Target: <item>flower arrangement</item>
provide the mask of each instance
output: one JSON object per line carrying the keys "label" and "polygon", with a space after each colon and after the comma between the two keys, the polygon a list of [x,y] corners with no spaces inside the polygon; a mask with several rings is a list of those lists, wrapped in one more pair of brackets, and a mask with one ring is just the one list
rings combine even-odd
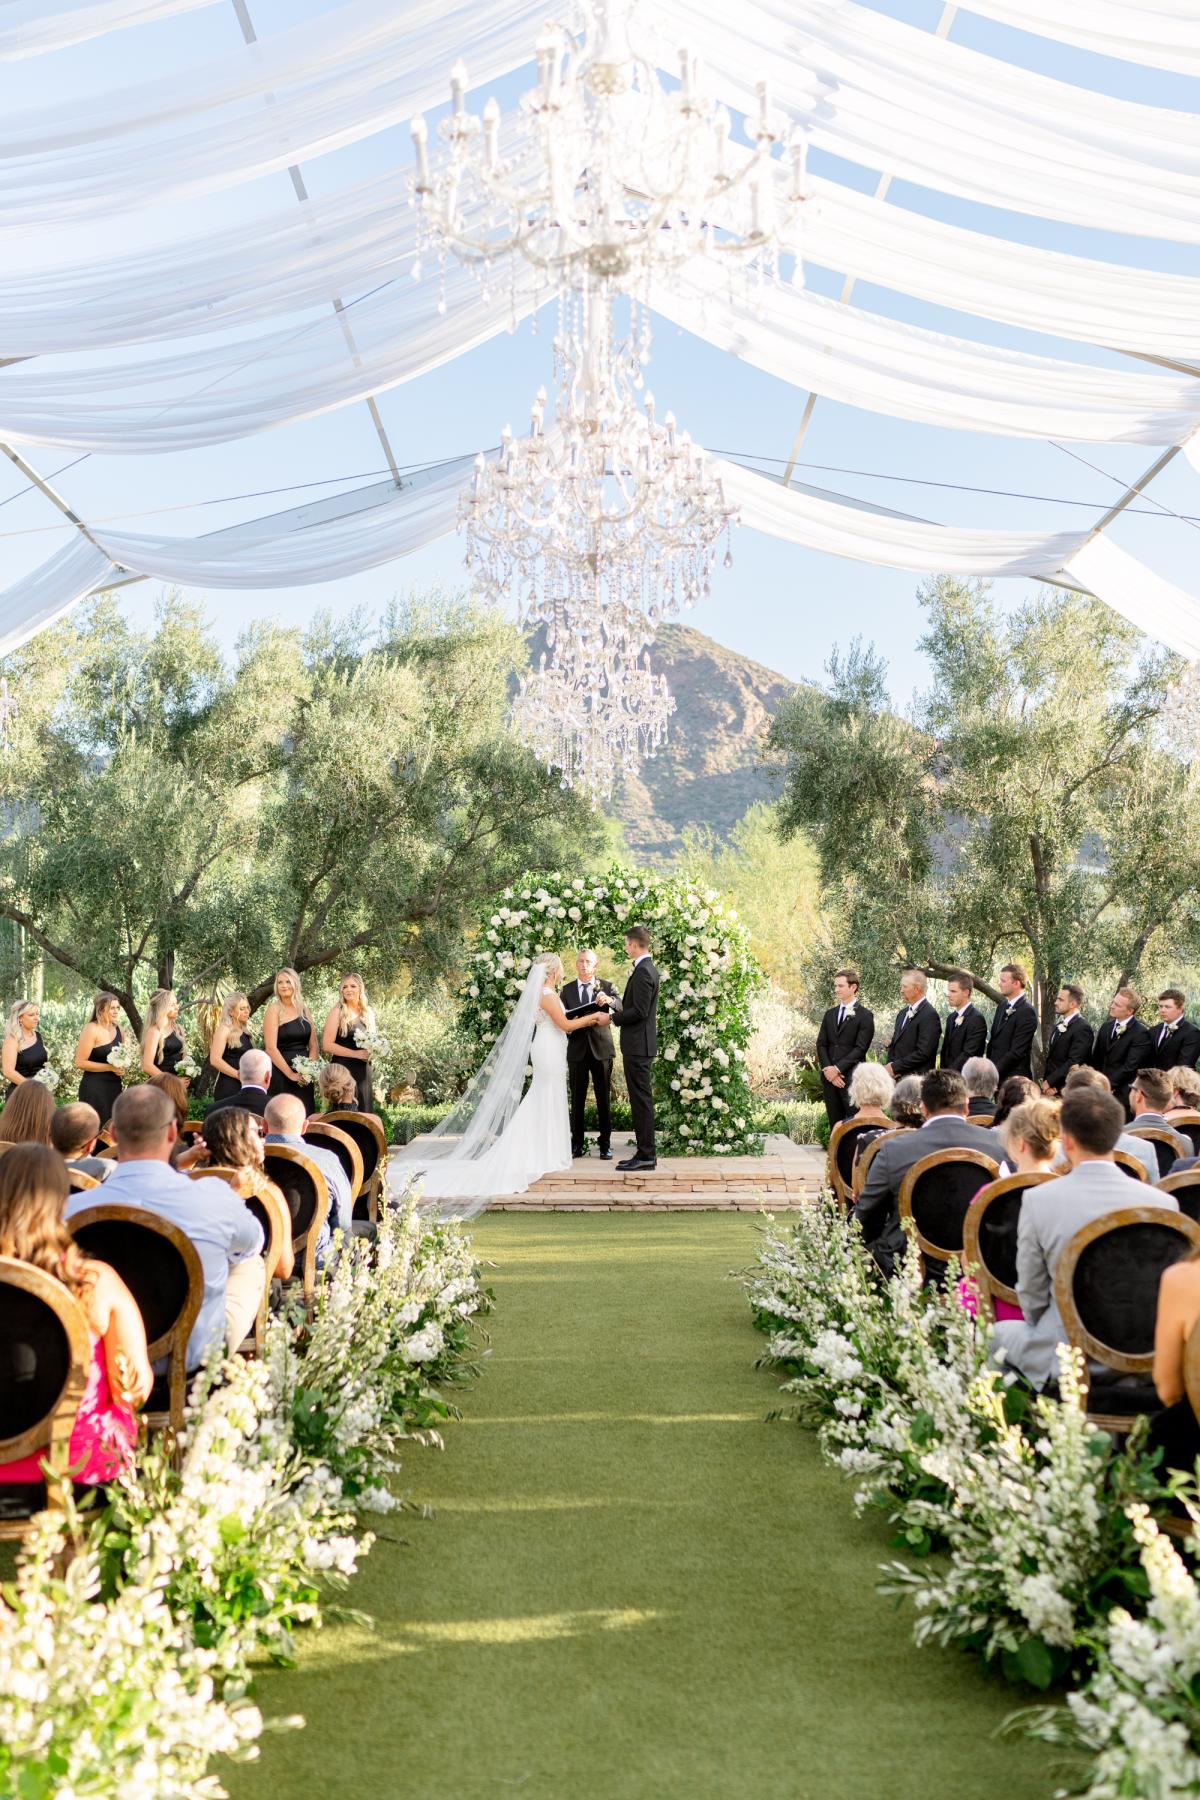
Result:
{"label": "flower arrangement", "polygon": [[321,1073],[328,1065],[324,1059],[298,1055],[292,1059],[291,1067],[298,1081],[302,1084],[314,1084],[319,1078]]}
{"label": "flower arrangement", "polygon": [[654,956],[662,977],[658,1018],[659,1056],[655,1072],[661,1146],[667,1154],[752,1154],[761,1150],[762,1138],[754,1129],[745,1053],[751,1030],[750,1001],[763,981],[735,911],[715,891],[683,879],[613,867],[603,877],[587,878],[555,874],[520,888],[506,888],[498,904],[481,917],[469,973],[461,993],[460,1027],[485,1048],[500,1032],[534,957],[570,944],[621,946],[625,927],[642,922],[652,931]]}
{"label": "flower arrangement", "polygon": [[387,1058],[391,1051],[391,1041],[387,1035],[377,1030],[371,1030],[359,1024],[352,1033],[355,1046],[366,1051],[369,1057]]}
{"label": "flower arrangement", "polygon": [[60,1075],[47,1063],[31,1078],[39,1082],[52,1092],[56,1090],[60,1082]]}
{"label": "flower arrangement", "polygon": [[117,1044],[111,1049],[106,1059],[106,1066],[111,1070],[122,1075],[127,1074],[130,1069],[130,1052],[124,1044]]}
{"label": "flower arrangement", "polygon": [[196,1079],[200,1073],[200,1065],[191,1055],[184,1055],[176,1064],[176,1074],[189,1082]]}

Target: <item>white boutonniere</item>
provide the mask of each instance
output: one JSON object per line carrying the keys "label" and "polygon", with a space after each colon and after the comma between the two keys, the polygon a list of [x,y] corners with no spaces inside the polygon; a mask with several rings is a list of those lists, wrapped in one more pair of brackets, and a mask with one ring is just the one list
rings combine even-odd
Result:
{"label": "white boutonniere", "polygon": [[856,1015],[856,1005],[852,1005],[845,1008],[844,1019],[853,1019]]}
{"label": "white boutonniere", "polygon": [[1115,1036],[1122,1035],[1129,1021],[1126,1020],[1115,1023],[1113,1034]]}

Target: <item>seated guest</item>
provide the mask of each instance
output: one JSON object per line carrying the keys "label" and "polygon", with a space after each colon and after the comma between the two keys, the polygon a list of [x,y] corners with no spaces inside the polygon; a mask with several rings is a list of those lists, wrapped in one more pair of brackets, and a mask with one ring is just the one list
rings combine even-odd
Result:
{"label": "seated guest", "polygon": [[323,1110],[358,1110],[358,1089],[354,1076],[343,1065],[330,1063],[322,1068],[317,1084]]}
{"label": "seated guest", "polygon": [[51,1145],[64,1159],[69,1169],[88,1175],[99,1181],[104,1180],[115,1167],[115,1163],[108,1159],[98,1157],[93,1154],[100,1130],[101,1121],[95,1108],[85,1103],[77,1102],[57,1108],[51,1121],[50,1130]]}
{"label": "seated guest", "polygon": [[[77,1483],[98,1484],[110,1481],[132,1464],[138,1429],[133,1411],[147,1399],[153,1385],[141,1312],[124,1282],[108,1264],[85,1257],[74,1242],[63,1219],[69,1191],[63,1159],[45,1145],[22,1144],[0,1158],[0,1255],[33,1265],[61,1282],[81,1305],[91,1333],[91,1353],[84,1395],[71,1432],[68,1464]],[[43,1478],[40,1466],[45,1453],[40,1451],[0,1467],[0,1483],[39,1483]]]}
{"label": "seated guest", "polygon": [[996,1108],[993,1119],[993,1126],[997,1131],[1003,1125],[1013,1110],[1030,1100],[1037,1098],[1040,1091],[1036,1083],[1029,1077],[1018,1075],[1003,1080],[998,1090]]}
{"label": "seated guest", "polygon": [[[1004,1360],[1038,1390],[1057,1375],[1057,1346],[1068,1341],[1055,1301],[1055,1277],[1059,1256],[1081,1226],[1131,1204],[1129,1180],[1112,1157],[1123,1127],[1123,1108],[1113,1096],[1085,1084],[1069,1087],[1061,1106],[1061,1134],[1069,1173],[1029,1191],[1023,1199],[1018,1229],[1016,1289],[1024,1320],[998,1320],[993,1333],[993,1350],[1004,1350]],[[1175,1197],[1148,1187],[1137,1192],[1137,1203],[1179,1211]]]}
{"label": "seated guest", "polygon": [[891,1035],[885,1049],[888,1072],[897,1080],[908,1074],[922,1075],[933,1068],[936,1061],[941,1034],[941,1024],[938,1014],[926,998],[927,978],[921,970],[909,969],[903,972],[900,983],[900,995],[905,1004],[897,1015]]}
{"label": "seated guest", "polygon": [[53,1096],[44,1083],[32,1079],[25,1082],[11,1093],[0,1113],[0,1142],[17,1143],[36,1142],[49,1146],[51,1124],[56,1108]]}
{"label": "seated guest", "polygon": [[1090,1064],[1107,1076],[1114,1096],[1126,1107],[1127,1117],[1129,1091],[1137,1071],[1149,1061],[1152,1050],[1151,1035],[1135,1015],[1142,1003],[1139,995],[1127,986],[1118,990],[1109,1006],[1109,1016],[1096,1035]]}
{"label": "seated guest", "polygon": [[1032,1078],[1032,1048],[1037,1029],[1037,1012],[1027,997],[1028,975],[1022,964],[1013,961],[1002,968],[998,980],[1002,1001],[994,1011],[987,1051],[988,1057],[996,1065],[1001,1083],[1013,1076]]}
{"label": "seated guest", "polygon": [[235,1106],[261,1117],[265,1114],[272,1066],[270,1056],[264,1050],[252,1049],[243,1054],[238,1064],[241,1087],[234,1093],[221,1100],[214,1101],[205,1114],[205,1123],[218,1110],[226,1106]]}
{"label": "seated guest", "polygon": [[947,977],[947,998],[949,1006],[942,1039],[940,1066],[964,1073],[967,1062],[983,1056],[987,1041],[987,1026],[983,1015],[973,1004],[974,979],[968,972],[957,970]]}
{"label": "seated guest", "polygon": [[903,1076],[895,1085],[888,1108],[892,1122],[896,1127],[919,1128],[924,1122],[925,1117],[921,1104],[921,1076]]}
{"label": "seated guest", "polygon": [[160,1072],[151,1077],[150,1085],[164,1093],[171,1102],[175,1110],[177,1124],[181,1129],[188,1118],[188,1083],[178,1076]]}
{"label": "seated guest", "polygon": [[1176,1161],[1191,1157],[1193,1153],[1190,1141],[1181,1133],[1174,1131],[1165,1113],[1173,1093],[1171,1078],[1168,1072],[1148,1066],[1139,1071],[1130,1090],[1130,1101],[1136,1126],[1170,1131],[1174,1144]]}
{"label": "seated guest", "polygon": [[[1124,1128],[1116,1144],[1117,1150],[1135,1157],[1147,1172],[1147,1180],[1155,1184],[1159,1179],[1157,1157],[1153,1145],[1147,1140],[1134,1135]],[[1099,1071],[1089,1066],[1079,1066],[1072,1070],[1067,1079],[1065,1091],[1070,1092],[1087,1086],[1106,1093],[1112,1092],[1108,1079]],[[1055,1164],[1060,1173],[1066,1170],[1067,1165],[1065,1155],[1060,1148]]]}
{"label": "seated guest", "polygon": [[1192,1112],[1200,1110],[1200,1071],[1181,1065],[1168,1070],[1168,1074],[1172,1084],[1172,1099],[1166,1111],[1168,1119],[1176,1112]]}
{"label": "seated guest", "polygon": [[1068,982],[1060,988],[1055,1000],[1056,1024],[1047,1046],[1042,1087],[1050,1095],[1061,1095],[1071,1069],[1081,1064],[1089,1064],[1094,1044],[1094,1033],[1081,1011],[1085,996],[1082,987]]}
{"label": "seated guest", "polygon": [[[147,1083],[125,1090],[115,1103],[112,1121],[116,1139],[118,1165],[105,1184],[103,1203],[128,1205],[155,1212],[189,1236],[200,1258],[204,1279],[203,1301],[187,1348],[187,1370],[198,1368],[212,1348],[224,1342],[232,1353],[242,1343],[256,1318],[265,1282],[262,1227],[226,1183],[216,1178],[192,1181],[170,1166],[170,1155],[177,1138],[176,1111],[165,1093]],[[94,1194],[74,1194],[67,1205],[67,1219],[96,1201]]]}
{"label": "seated guest", "polygon": [[1150,1030],[1151,1048],[1145,1066],[1153,1069],[1168,1070],[1180,1065],[1195,1068],[1200,1057],[1200,1028],[1188,1021],[1184,1014],[1186,996],[1180,988],[1168,988],[1158,995],[1157,1006],[1160,1023]]}
{"label": "seated guest", "polygon": [[999,1077],[996,1066],[985,1056],[976,1056],[969,1059],[961,1069],[968,1096],[968,1118],[985,1117],[991,1119],[995,1112]]}
{"label": "seated guest", "polygon": [[916,1162],[938,1150],[954,1147],[977,1149],[995,1159],[997,1146],[991,1132],[967,1122],[967,1093],[962,1076],[953,1070],[937,1070],[928,1072],[921,1082],[921,1100],[924,1122],[921,1129],[886,1138],[875,1152],[862,1193],[853,1209],[867,1245],[884,1273],[893,1274],[897,1259],[904,1254],[906,1241],[899,1222],[898,1197],[903,1177]]}
{"label": "seated guest", "polygon": [[284,1236],[275,1266],[267,1270],[267,1279],[290,1279],[294,1266],[290,1211],[279,1188],[264,1172],[264,1140],[257,1119],[240,1108],[224,1107],[210,1115],[205,1124],[204,1159],[198,1166],[209,1165],[237,1170],[241,1178],[236,1190],[245,1198],[267,1192],[277,1201],[284,1221]]}
{"label": "seated guest", "polygon": [[1043,1098],[1027,1100],[1012,1110],[999,1131],[1011,1173],[1056,1173],[1054,1159],[1061,1140],[1060,1105]]}
{"label": "seated guest", "polygon": [[[348,1177],[336,1153],[305,1137],[306,1113],[303,1100],[293,1095],[276,1095],[269,1100],[265,1117],[267,1145],[280,1144],[301,1152],[313,1162],[325,1177],[329,1192],[330,1208],[326,1231],[340,1230],[347,1236],[357,1229],[353,1221],[353,1198]],[[325,1239],[324,1234],[318,1245],[318,1261],[322,1258]],[[374,1226],[368,1226],[367,1231],[358,1235],[374,1235]]]}
{"label": "seated guest", "polygon": [[1200,1427],[1187,1397],[1184,1373],[1184,1357],[1187,1343],[1200,1317],[1200,1257],[1195,1254],[1166,1268],[1160,1279],[1154,1350],[1153,1381],[1163,1410],[1152,1418],[1147,1451],[1163,1451],[1163,1469],[1192,1472],[1200,1452]]}
{"label": "seated guest", "polygon": [[894,1085],[883,1064],[864,1061],[856,1067],[850,1079],[848,1097],[854,1125],[873,1128],[857,1131],[854,1138],[853,1164],[857,1165],[858,1158],[862,1150],[884,1132],[892,1130],[894,1126],[885,1109],[892,1095]]}

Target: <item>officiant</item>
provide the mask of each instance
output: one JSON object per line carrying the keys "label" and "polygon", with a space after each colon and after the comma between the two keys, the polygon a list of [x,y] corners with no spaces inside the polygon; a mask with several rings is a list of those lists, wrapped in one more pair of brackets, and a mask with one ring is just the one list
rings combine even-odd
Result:
{"label": "officiant", "polygon": [[[594,1087],[597,1111],[599,1157],[611,1161],[611,1084],[615,1054],[611,1026],[607,1019],[587,1030],[579,1030],[569,1035],[567,1051],[572,1157],[585,1156],[585,1112],[589,1081]],[[580,950],[576,957],[577,979],[564,985],[561,997],[567,1014],[590,1007],[602,991],[616,999],[617,991],[611,983],[596,978],[597,956],[593,950]]]}

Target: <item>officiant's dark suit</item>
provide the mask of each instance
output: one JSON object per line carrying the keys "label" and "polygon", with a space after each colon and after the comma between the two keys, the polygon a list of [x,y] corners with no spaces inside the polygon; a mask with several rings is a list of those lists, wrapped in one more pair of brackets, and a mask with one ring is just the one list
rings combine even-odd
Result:
{"label": "officiant's dark suit", "polygon": [[941,1023],[936,1009],[923,996],[915,1005],[905,1006],[897,1016],[891,1038],[886,1047],[886,1059],[890,1063],[896,1080],[907,1074],[924,1074],[935,1066],[941,1031]]}
{"label": "officiant's dark suit", "polygon": [[1010,1003],[998,1004],[993,1018],[987,1053],[988,1057],[996,1066],[1001,1083],[1010,1076],[1019,1075],[1032,1079],[1032,1050],[1038,1022],[1036,1008],[1022,995]]}
{"label": "officiant's dark suit", "polygon": [[[572,1150],[572,1156],[582,1156],[585,1137],[585,1111],[589,1080],[593,1085],[596,1098],[598,1129],[598,1149],[602,1159],[610,1156],[611,1124],[611,1083],[615,1051],[610,1023],[606,1019],[589,1029],[569,1034],[567,1052]],[[604,992],[616,1000],[616,990],[612,983],[596,978],[587,984],[577,979],[564,984],[561,996],[564,1007],[570,1011],[593,1002],[598,992]]]}
{"label": "officiant's dark suit", "polygon": [[852,1110],[849,1098],[850,1083],[854,1072],[865,1058],[873,1040],[875,1027],[873,1013],[856,1001],[852,1009],[846,1005],[835,1005],[825,1012],[818,1034],[816,1058],[819,1070],[834,1065],[845,1078],[845,1087],[835,1087],[822,1075],[822,1089],[827,1113],[831,1126],[850,1116]]}
{"label": "officiant's dark suit", "polygon": [[940,1067],[961,1073],[968,1059],[985,1055],[987,1039],[987,1024],[982,1014],[972,1003],[968,1003],[961,1014],[952,1009],[947,1015],[941,1043]]}
{"label": "officiant's dark suit", "polygon": [[619,1003],[611,1008],[612,1021],[620,1028],[622,1064],[630,1100],[635,1141],[634,1163],[655,1166],[656,1156],[653,1086],[653,1066],[657,1053],[656,1016],[660,974],[647,952],[638,959]]}
{"label": "officiant's dark suit", "polygon": [[1056,1093],[1061,1093],[1071,1069],[1077,1066],[1090,1064],[1094,1042],[1094,1031],[1080,1013],[1075,1013],[1062,1030],[1057,1023],[1051,1034],[1047,1048],[1043,1079]]}

